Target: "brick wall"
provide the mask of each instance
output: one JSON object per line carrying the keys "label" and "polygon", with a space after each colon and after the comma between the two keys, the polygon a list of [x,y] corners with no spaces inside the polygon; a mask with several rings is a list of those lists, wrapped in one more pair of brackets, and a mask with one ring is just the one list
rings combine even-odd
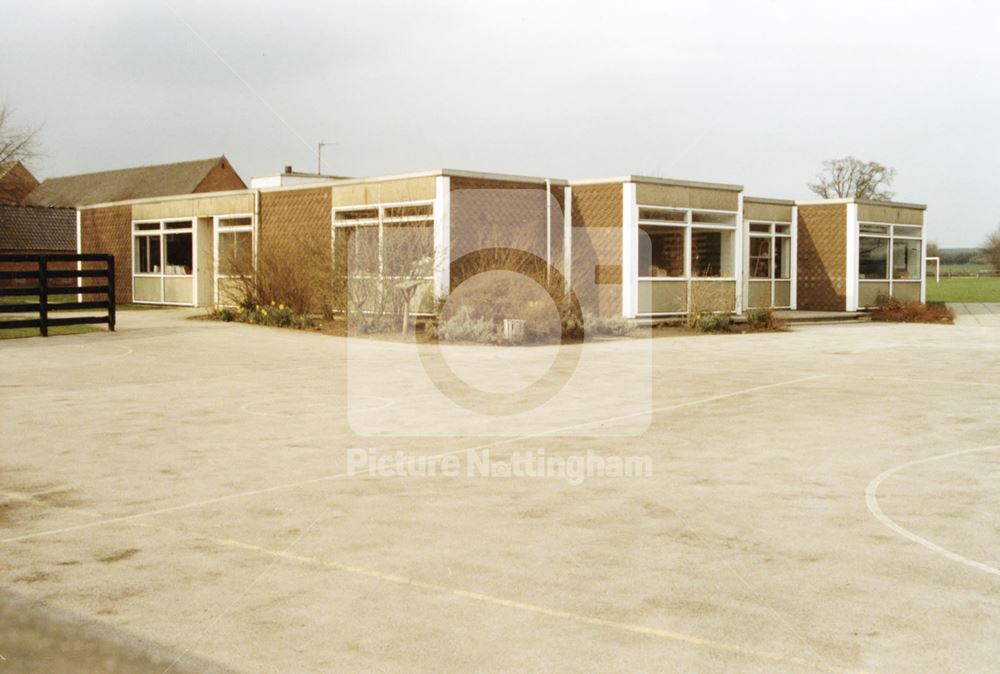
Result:
{"label": "brick wall", "polygon": [[573,186],[571,199],[573,234],[573,263],[572,278],[574,291],[585,310],[596,315],[607,316],[621,316],[621,304],[622,240],[621,235],[623,207],[623,187],[621,183]]}
{"label": "brick wall", "polygon": [[217,164],[194,190],[195,193],[236,190],[245,189],[246,186],[244,182],[235,171],[227,160],[223,159]]}
{"label": "brick wall", "polygon": [[798,208],[798,271],[797,304],[799,310],[845,311],[846,307],[846,248],[847,210],[844,204],[803,205]]}
{"label": "brick wall", "polygon": [[[116,301],[120,303],[128,303],[132,301],[132,240],[131,231],[132,209],[130,205],[85,209],[80,211],[82,253],[108,253],[115,256],[116,272]],[[105,280],[99,278],[85,279],[84,285],[101,285]],[[84,268],[100,268],[104,263],[83,263]]]}

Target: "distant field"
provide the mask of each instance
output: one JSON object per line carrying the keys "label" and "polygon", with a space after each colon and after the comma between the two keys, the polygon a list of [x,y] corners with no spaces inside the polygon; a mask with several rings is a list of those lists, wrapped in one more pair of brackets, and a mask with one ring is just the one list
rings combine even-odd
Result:
{"label": "distant field", "polygon": [[927,281],[927,301],[943,302],[1000,303],[1000,277],[962,278],[942,278],[940,282],[935,282],[933,276],[929,275]]}
{"label": "distant field", "polygon": [[[941,264],[941,271],[942,275],[946,274],[956,276],[973,276],[978,273],[990,271],[991,267],[987,264],[977,263],[966,263],[962,264]],[[934,267],[929,262],[927,269],[929,275],[933,275]]]}

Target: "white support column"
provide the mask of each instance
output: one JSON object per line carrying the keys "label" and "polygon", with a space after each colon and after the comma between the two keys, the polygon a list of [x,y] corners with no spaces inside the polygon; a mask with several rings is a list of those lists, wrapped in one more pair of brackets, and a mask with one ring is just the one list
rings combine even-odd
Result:
{"label": "white support column", "polygon": [[[81,217],[81,213],[79,209],[76,209],[76,250],[77,254],[82,254],[82,238]],[[82,285],[82,277],[76,277],[76,285],[80,288]],[[77,261],[76,266],[78,272],[82,269],[82,261]],[[77,297],[77,301],[82,302],[83,294],[78,292]],[[120,274],[124,272],[124,270],[116,269],[116,274]],[[131,277],[132,270],[128,269]]]}
{"label": "white support column", "polygon": [[748,228],[743,218],[744,208],[744,196],[742,190],[738,195],[738,206],[736,218],[736,231],[734,237],[734,244],[735,248],[734,255],[734,272],[736,280],[735,287],[735,303],[734,308],[736,314],[743,314],[744,297],[743,286],[745,276],[743,261],[744,239]]}
{"label": "white support column", "polygon": [[552,220],[551,197],[551,179],[545,178],[546,193],[545,197],[546,203],[546,280],[547,284],[551,284],[551,270],[553,262],[552,257]]}
{"label": "white support column", "polygon": [[[218,285],[219,277],[219,220],[218,216],[213,216],[212,220],[213,260],[213,306],[219,305],[219,289]],[[252,242],[253,240],[253,233],[251,230]]]}
{"label": "white support column", "polygon": [[[923,225],[921,229],[920,282],[920,303],[926,303],[926,267],[927,251],[926,247],[927,243],[926,224],[927,226],[926,211],[923,216]],[[937,262],[937,272],[939,281],[940,259]]]}
{"label": "white support column", "polygon": [[565,186],[564,191],[563,246],[563,272],[567,295],[571,291],[572,287],[572,264],[573,260],[572,253],[572,190],[570,186]]}
{"label": "white support column", "polygon": [[797,310],[797,271],[798,249],[798,207],[793,205],[792,210],[790,263],[789,267],[790,271],[790,306],[791,310]]}
{"label": "white support column", "polygon": [[450,264],[451,260],[450,241],[450,208],[451,204],[450,181],[449,176],[439,176],[435,178],[436,188],[433,212],[434,255],[435,259],[434,270],[434,294],[437,299],[447,297],[450,289]]}
{"label": "white support column", "polygon": [[635,318],[637,313],[638,271],[638,212],[636,183],[623,183],[622,243],[622,315],[626,318]]}
{"label": "white support column", "polygon": [[846,258],[845,263],[846,277],[845,281],[846,289],[846,311],[857,311],[859,303],[859,269],[858,265],[859,251],[859,236],[858,207],[857,203],[847,203],[846,208]]}

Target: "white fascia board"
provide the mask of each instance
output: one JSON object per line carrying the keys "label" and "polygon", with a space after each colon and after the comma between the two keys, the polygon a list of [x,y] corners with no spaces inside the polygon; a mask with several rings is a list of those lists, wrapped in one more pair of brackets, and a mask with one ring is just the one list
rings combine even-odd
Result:
{"label": "white fascia board", "polygon": [[790,306],[791,310],[797,310],[797,284],[798,240],[798,207],[793,205],[792,212],[791,235],[790,281]]}
{"label": "white fascia board", "polygon": [[434,296],[439,299],[447,297],[450,289],[450,264],[451,260],[450,241],[450,178],[446,176],[437,176],[435,180],[435,197],[433,209],[434,262]]}
{"label": "white fascia board", "polygon": [[622,185],[623,195],[622,234],[622,315],[626,318],[635,318],[637,313],[638,271],[637,267],[638,243],[638,209],[636,184],[632,182],[627,182]]}
{"label": "white fascia board", "polygon": [[859,269],[858,265],[859,249],[859,233],[858,210],[857,204],[852,201],[847,203],[846,234],[846,262],[845,266],[846,272],[846,311],[857,311],[859,300]]}
{"label": "white fascia board", "polygon": [[744,196],[742,190],[738,195],[738,206],[736,219],[737,227],[734,237],[734,270],[736,282],[736,293],[734,309],[736,314],[743,314],[744,292],[743,284],[745,276],[744,273],[744,262],[743,258],[744,242],[746,236],[749,228],[744,219]]}

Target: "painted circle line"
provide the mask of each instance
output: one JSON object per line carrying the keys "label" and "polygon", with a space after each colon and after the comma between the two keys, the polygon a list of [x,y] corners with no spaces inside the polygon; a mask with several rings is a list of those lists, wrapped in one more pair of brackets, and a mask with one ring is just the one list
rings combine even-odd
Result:
{"label": "painted circle line", "polygon": [[880,474],[869,483],[865,491],[866,503],[869,510],[877,520],[900,536],[919,544],[951,560],[989,574],[1000,576],[1000,569],[978,561],[973,560],[953,552],[906,529],[884,514],[879,505],[877,497],[878,488],[885,479],[898,472],[916,465],[938,461],[962,455],[1000,450],[1000,445],[983,447],[961,450],[903,463]]}

